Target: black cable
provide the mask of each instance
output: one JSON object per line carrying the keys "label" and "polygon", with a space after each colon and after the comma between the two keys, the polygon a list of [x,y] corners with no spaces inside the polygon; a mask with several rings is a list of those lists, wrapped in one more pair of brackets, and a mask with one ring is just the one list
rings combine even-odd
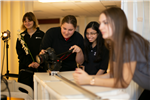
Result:
{"label": "black cable", "polygon": [[6,87],[4,90],[0,90],[3,91],[5,91],[7,87],[8,91],[9,95],[9,100],[11,100],[11,98],[10,89],[9,89],[7,80],[4,78],[3,77],[2,75],[2,81],[5,83]]}
{"label": "black cable", "polygon": [[2,79],[0,79],[0,85],[2,81],[5,83],[6,87],[2,90],[0,90],[0,92],[2,92],[6,90],[7,88],[8,90],[9,96],[9,100],[11,100],[10,96],[11,98],[10,90],[8,86],[8,83],[6,79],[2,77]]}
{"label": "black cable", "polygon": [[[4,89],[0,90],[0,92],[2,92],[6,90],[7,89],[7,85]],[[3,76],[1,80],[0,81],[0,85],[4,79]],[[6,85],[6,84],[5,83],[5,85]]]}

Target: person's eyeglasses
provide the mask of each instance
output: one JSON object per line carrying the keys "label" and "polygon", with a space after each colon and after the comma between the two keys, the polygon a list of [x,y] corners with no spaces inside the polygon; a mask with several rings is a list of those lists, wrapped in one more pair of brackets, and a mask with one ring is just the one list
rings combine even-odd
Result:
{"label": "person's eyeglasses", "polygon": [[86,35],[96,35],[98,33],[86,33]]}

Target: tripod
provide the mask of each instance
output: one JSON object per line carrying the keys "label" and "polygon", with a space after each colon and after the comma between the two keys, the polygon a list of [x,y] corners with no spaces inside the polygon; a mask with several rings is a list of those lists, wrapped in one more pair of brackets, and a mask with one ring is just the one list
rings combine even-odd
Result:
{"label": "tripod", "polygon": [[[14,77],[18,78],[18,74],[10,74],[8,68],[8,51],[9,45],[8,44],[8,40],[7,40],[3,42],[5,42],[6,42],[6,58],[7,70],[5,75],[3,76],[6,76],[7,80],[9,77]],[[4,43],[4,44],[5,44],[5,43]]]}

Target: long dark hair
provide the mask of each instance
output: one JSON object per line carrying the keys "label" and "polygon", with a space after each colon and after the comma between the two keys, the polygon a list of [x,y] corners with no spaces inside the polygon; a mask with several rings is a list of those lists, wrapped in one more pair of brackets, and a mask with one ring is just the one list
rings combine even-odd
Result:
{"label": "long dark hair", "polygon": [[97,62],[101,60],[102,48],[104,44],[104,38],[103,40],[102,35],[99,29],[99,24],[97,22],[93,21],[89,23],[86,27],[84,33],[84,38],[85,36],[84,43],[84,47],[85,55],[84,53],[85,58],[84,56],[86,62],[88,62],[88,53],[90,50],[91,43],[89,41],[86,36],[86,32],[88,28],[91,28],[97,32],[97,37],[96,41],[97,45],[96,56],[95,62]]}
{"label": "long dark hair", "polygon": [[[131,31],[128,27],[127,23],[127,19],[125,15],[125,14],[121,8],[113,7],[108,9],[107,9],[101,12],[101,14],[105,14],[106,17],[109,25],[111,26],[113,34],[112,36],[112,40],[106,40],[106,42],[109,41],[108,44],[109,45],[111,49],[110,50],[110,75],[116,79],[116,84],[115,82],[114,86],[117,86],[119,81],[121,82],[122,87],[126,87],[128,85],[125,81],[123,77],[123,66],[124,60],[129,62],[129,65],[131,69],[131,64],[130,53],[131,47],[133,48],[135,57],[136,59],[137,52],[136,47],[137,45],[140,49],[140,53],[141,51],[144,55],[145,53],[145,57],[148,61],[148,58],[149,42],[141,36],[135,32]],[[115,63],[116,61],[115,70],[114,69],[113,64],[114,58],[115,56]],[[125,45],[128,44],[128,47]],[[125,56],[124,53],[127,53]],[[141,49],[144,48],[143,50]],[[113,72],[115,71],[115,73]],[[132,74],[134,74],[133,72]],[[146,51],[143,51],[144,50]]]}

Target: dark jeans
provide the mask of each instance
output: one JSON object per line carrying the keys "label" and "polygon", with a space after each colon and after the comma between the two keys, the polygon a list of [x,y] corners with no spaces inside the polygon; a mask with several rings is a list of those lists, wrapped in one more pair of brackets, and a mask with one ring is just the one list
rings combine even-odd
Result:
{"label": "dark jeans", "polygon": [[144,90],[140,96],[138,100],[150,100],[150,91],[148,90]]}

